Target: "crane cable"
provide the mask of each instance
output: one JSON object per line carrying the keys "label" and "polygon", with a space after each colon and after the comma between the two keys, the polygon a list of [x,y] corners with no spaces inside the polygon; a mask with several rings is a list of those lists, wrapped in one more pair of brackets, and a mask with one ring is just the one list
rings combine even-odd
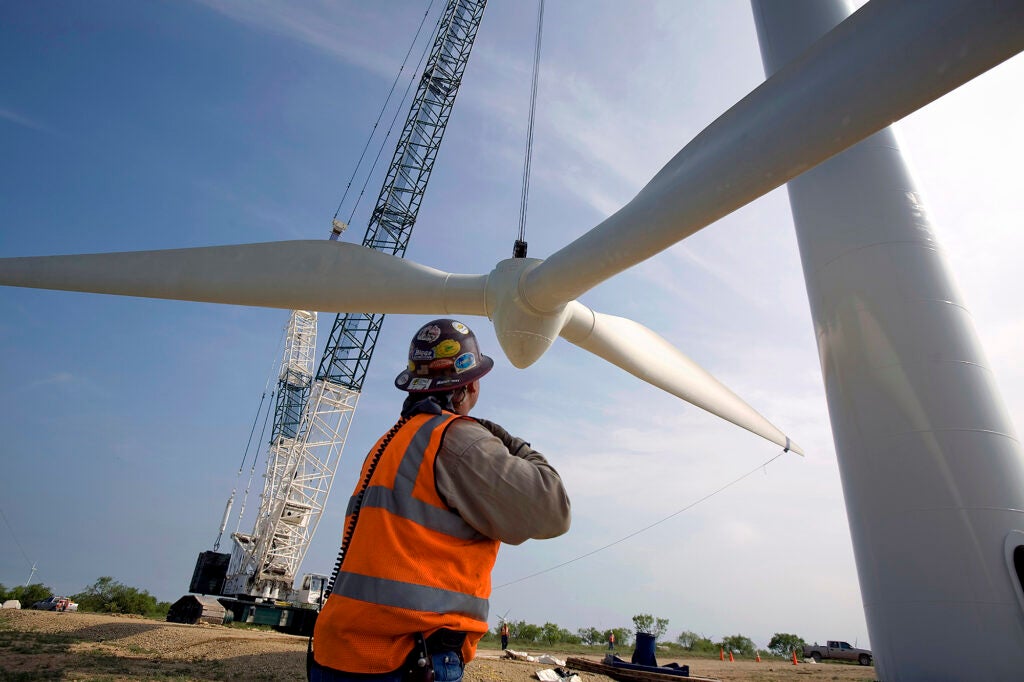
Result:
{"label": "crane cable", "polygon": [[513,255],[517,258],[522,258],[526,256],[527,244],[525,240],[525,228],[528,200],[532,158],[535,115],[539,76],[540,59],[543,28],[544,0],[539,0],[537,25],[533,63],[530,105],[527,132],[527,141],[524,161],[518,235],[515,244]]}
{"label": "crane cable", "polygon": [[282,328],[274,361],[271,366],[260,401],[259,406],[252,425],[246,447],[244,451],[242,460],[236,474],[236,478],[241,476],[252,442],[254,432],[260,416],[263,410],[263,405],[269,393],[272,398],[275,392],[271,387],[276,378],[278,367],[277,358],[281,357],[285,342],[285,338],[287,334],[288,322]]}
{"label": "crane cable", "polygon": [[[237,482],[241,476],[252,444],[256,426],[263,411],[263,407],[269,394],[272,400],[276,392],[271,386],[277,369],[276,358],[271,366],[261,397],[257,412],[254,418],[247,443],[236,476],[236,483],[232,490],[226,503],[225,520],[234,502],[237,490]],[[280,357],[284,346],[288,327],[287,322],[282,329],[277,348],[275,358]],[[218,552],[223,534],[223,528],[221,528],[214,542],[213,551]],[[247,485],[242,503],[243,514],[249,490]],[[270,411],[269,404],[264,419],[264,431]],[[252,462],[253,470],[258,458],[258,454],[254,454]],[[239,526],[235,528],[237,533],[240,527],[241,519],[241,513],[239,519]],[[248,481],[252,482],[252,472]],[[262,433],[259,442],[262,442]]]}
{"label": "crane cable", "polygon": [[[246,508],[247,501],[254,476],[257,460],[258,458],[254,457],[253,460],[238,516],[236,528],[236,533],[240,531],[241,525]],[[269,408],[264,416],[264,421],[261,430],[260,442],[265,442],[267,427],[271,411]]]}
{"label": "crane cable", "polygon": [[[431,0],[425,12],[383,104],[346,186],[342,197],[333,217],[332,224],[337,220],[368,149],[404,70],[435,1]],[[369,178],[376,166],[383,148],[391,134],[397,115],[403,108],[400,103],[396,110],[396,114],[392,121],[389,129],[377,152],[377,156],[367,175],[367,179],[363,186],[348,218],[350,223],[353,215],[366,188]],[[427,45],[420,59],[414,74],[418,72],[431,41]],[[412,81],[410,81],[400,102],[404,102],[408,95]],[[337,234],[332,232],[331,239],[337,239]]]}
{"label": "crane cable", "polygon": [[1,508],[0,509],[0,516],[10,531],[12,539],[15,545],[21,553],[27,564],[31,568],[32,574],[30,575],[29,582],[36,571],[35,563],[31,561],[18,539],[12,526]]}
{"label": "crane cable", "polygon": [[759,470],[763,470],[767,473],[766,467],[785,454],[788,450],[784,450],[773,457],[735,479],[663,518],[605,545],[553,566],[494,587],[492,591],[513,585],[555,570],[576,562],[619,544],[669,520],[680,514],[685,512],[720,493],[743,480]]}
{"label": "crane cable", "polygon": [[416,79],[415,74],[419,73],[430,52],[430,48],[435,42],[440,31],[443,14],[435,25],[434,38],[425,44],[415,71],[408,83],[402,99],[394,114],[388,130],[378,149],[377,154],[371,167],[367,174],[362,187],[346,222],[351,223],[352,219],[365,192],[373,173],[379,162],[388,140],[393,132],[395,124],[401,112],[405,109],[405,105]]}

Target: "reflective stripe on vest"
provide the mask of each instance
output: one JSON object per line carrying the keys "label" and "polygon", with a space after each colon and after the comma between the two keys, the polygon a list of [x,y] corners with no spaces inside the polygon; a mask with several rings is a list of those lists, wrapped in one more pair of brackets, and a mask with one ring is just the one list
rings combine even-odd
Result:
{"label": "reflective stripe on vest", "polygon": [[[460,517],[452,513],[427,504],[408,495],[396,495],[392,490],[377,486],[370,486],[366,491],[361,508],[374,507],[384,509],[396,515],[413,521],[427,528],[461,539],[470,540],[486,538],[470,526]],[[355,498],[351,498],[346,513],[346,517],[353,513]]]}
{"label": "reflective stripe on vest", "polygon": [[385,579],[342,572],[339,577],[340,586],[335,586],[335,591],[348,597],[386,606],[441,613],[455,613],[469,616],[481,620],[487,620],[489,608],[488,600],[453,591]]}
{"label": "reflective stripe on vest", "polygon": [[[470,526],[458,515],[450,511],[433,506],[413,497],[413,489],[434,429],[449,418],[439,414],[420,426],[410,443],[400,464],[393,488],[371,485],[364,491],[361,508],[374,507],[383,509],[433,530],[465,540],[487,539]],[[346,518],[354,513],[358,495],[354,495],[350,498],[346,512]]]}

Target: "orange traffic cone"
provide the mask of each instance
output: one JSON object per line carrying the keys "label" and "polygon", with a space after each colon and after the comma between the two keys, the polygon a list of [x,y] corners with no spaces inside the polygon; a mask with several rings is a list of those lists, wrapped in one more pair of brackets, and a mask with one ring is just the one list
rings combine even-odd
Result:
{"label": "orange traffic cone", "polygon": [[724,661],[724,649],[722,648],[720,648],[720,661]]}
{"label": "orange traffic cone", "polygon": [[760,663],[761,662],[761,658],[759,654],[759,652],[757,652],[756,655],[756,662]]}
{"label": "orange traffic cone", "polygon": [[729,661],[731,662],[734,662],[734,656],[732,651],[730,651],[729,657]]}
{"label": "orange traffic cone", "polygon": [[793,665],[798,665],[797,655],[795,650],[793,650],[792,655],[792,659]]}

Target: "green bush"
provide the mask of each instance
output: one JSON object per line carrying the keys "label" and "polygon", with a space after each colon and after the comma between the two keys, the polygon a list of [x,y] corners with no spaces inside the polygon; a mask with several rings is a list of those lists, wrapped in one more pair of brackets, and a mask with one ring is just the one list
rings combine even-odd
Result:
{"label": "green bush", "polygon": [[637,614],[633,616],[634,632],[650,634],[654,636],[655,640],[659,639],[666,633],[669,622],[668,619],[656,617],[649,614]]}
{"label": "green bush", "polygon": [[712,652],[717,651],[719,647],[709,638],[691,631],[683,631],[677,638],[677,642],[686,650],[690,652]]}
{"label": "green bush", "polygon": [[721,645],[724,650],[733,652],[749,656],[754,656],[756,647],[751,639],[742,635],[741,634],[724,637]]}
{"label": "green bush", "polygon": [[802,650],[806,643],[802,638],[794,634],[784,633],[775,633],[769,643],[767,648],[774,654],[787,659],[794,651],[800,651],[802,655]]}
{"label": "green bush", "polygon": [[136,614],[156,618],[165,618],[170,605],[168,602],[160,602],[146,591],[124,585],[111,577],[107,576],[100,578],[83,592],[72,596],[73,600],[79,603],[79,610],[106,613]]}
{"label": "green bush", "polygon": [[24,586],[16,586],[9,589],[0,584],[0,603],[7,600],[16,599],[21,603],[22,608],[30,608],[35,602],[47,599],[53,595],[52,589],[42,584],[32,584]]}

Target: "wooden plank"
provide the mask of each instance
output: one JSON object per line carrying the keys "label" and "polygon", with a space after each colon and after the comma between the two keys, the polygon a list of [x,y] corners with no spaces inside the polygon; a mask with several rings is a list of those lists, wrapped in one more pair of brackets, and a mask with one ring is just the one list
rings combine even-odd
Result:
{"label": "wooden plank", "polygon": [[714,678],[699,677],[691,675],[687,677],[668,673],[662,673],[651,671],[640,671],[621,668],[582,658],[571,657],[566,659],[566,667],[604,675],[621,682],[685,682],[689,680],[697,682],[721,682]]}

